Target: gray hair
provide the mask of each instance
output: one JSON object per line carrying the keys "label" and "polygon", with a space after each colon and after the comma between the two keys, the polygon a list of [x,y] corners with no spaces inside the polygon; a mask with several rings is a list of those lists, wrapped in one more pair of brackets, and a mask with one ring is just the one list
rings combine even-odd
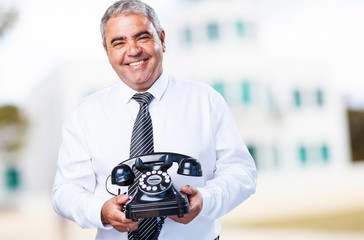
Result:
{"label": "gray hair", "polygon": [[104,45],[106,46],[105,33],[105,29],[107,21],[111,18],[118,15],[122,14],[126,15],[133,14],[138,14],[146,16],[151,22],[155,28],[159,38],[161,38],[162,29],[157,15],[152,7],[144,3],[139,0],[121,0],[117,1],[108,8],[104,14],[101,20],[100,28]]}

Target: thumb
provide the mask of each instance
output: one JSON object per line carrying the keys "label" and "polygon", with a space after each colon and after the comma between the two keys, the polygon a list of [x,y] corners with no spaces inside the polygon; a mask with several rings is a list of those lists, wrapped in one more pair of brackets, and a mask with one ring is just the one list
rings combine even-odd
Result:
{"label": "thumb", "polygon": [[194,195],[197,190],[198,189],[196,189],[193,187],[189,185],[185,185],[187,186],[182,186],[181,189],[182,192],[188,195]]}
{"label": "thumb", "polygon": [[124,204],[129,200],[129,196],[127,195],[121,194],[116,197],[116,202],[119,204]]}

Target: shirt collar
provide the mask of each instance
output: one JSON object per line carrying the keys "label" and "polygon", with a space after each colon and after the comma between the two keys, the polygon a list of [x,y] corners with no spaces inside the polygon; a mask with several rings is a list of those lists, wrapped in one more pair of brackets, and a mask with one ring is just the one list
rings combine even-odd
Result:
{"label": "shirt collar", "polygon": [[160,101],[163,95],[166,90],[168,83],[168,75],[163,72],[162,72],[161,76],[157,79],[155,83],[150,87],[147,92],[151,93],[154,97],[156,100]]}
{"label": "shirt collar", "polygon": [[[160,101],[167,87],[168,83],[168,75],[163,72],[160,76],[155,82],[148,90],[147,92],[151,93],[154,97],[156,100]],[[119,83],[119,87],[122,100],[126,105],[129,101],[130,101],[132,97],[138,91],[136,91],[129,87],[123,82],[120,79]]]}

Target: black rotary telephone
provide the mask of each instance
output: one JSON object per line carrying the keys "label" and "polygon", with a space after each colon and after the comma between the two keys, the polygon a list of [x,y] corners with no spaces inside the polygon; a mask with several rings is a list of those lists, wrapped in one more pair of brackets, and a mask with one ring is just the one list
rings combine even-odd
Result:
{"label": "black rotary telephone", "polygon": [[[125,212],[126,218],[136,221],[141,218],[156,217],[176,215],[180,217],[189,212],[189,204],[187,199],[173,186],[171,178],[167,171],[174,163],[178,163],[178,168],[177,173],[182,175],[193,176],[202,176],[201,164],[194,158],[181,154],[165,152],[158,152],[139,156],[126,160],[114,167],[111,174],[111,183],[121,186],[129,186],[136,180],[138,181],[137,189],[129,202],[125,203]],[[132,169],[135,168],[143,174],[137,179],[136,179]]]}

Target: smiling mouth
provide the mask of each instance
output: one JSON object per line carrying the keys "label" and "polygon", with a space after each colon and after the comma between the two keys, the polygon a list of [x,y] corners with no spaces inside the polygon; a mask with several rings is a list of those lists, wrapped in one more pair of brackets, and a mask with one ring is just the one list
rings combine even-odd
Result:
{"label": "smiling mouth", "polygon": [[134,62],[127,65],[131,66],[137,66],[145,62],[145,60],[141,60],[137,62]]}

